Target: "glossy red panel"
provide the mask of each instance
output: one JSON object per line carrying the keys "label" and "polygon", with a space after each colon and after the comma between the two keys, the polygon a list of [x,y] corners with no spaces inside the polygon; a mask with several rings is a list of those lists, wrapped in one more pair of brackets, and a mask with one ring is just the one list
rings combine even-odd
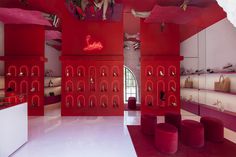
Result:
{"label": "glossy red panel", "polygon": [[141,23],[141,53],[143,56],[146,55],[179,55],[180,44],[179,33],[179,26],[174,24],[166,24],[162,32],[161,27],[160,29],[161,25],[159,24],[153,24],[142,22]]}
{"label": "glossy red panel", "polygon": [[45,37],[44,26],[23,24],[19,25],[7,24],[4,27],[5,31],[4,35],[5,53],[6,56],[17,56],[21,55],[22,56],[26,55],[31,56],[35,56],[39,55],[40,56],[44,56],[44,51]]}
{"label": "glossy red panel", "polygon": [[20,9],[16,8],[0,8],[0,21],[1,21],[6,24],[35,24],[40,25],[51,26],[51,25],[48,20],[47,20],[43,17],[41,12],[37,11],[33,11]]}
{"label": "glossy red panel", "polygon": [[149,17],[145,19],[145,22],[150,23],[162,23],[160,22],[179,24],[184,24],[188,23],[197,18],[203,13],[201,11],[202,9],[198,7],[193,7],[189,6],[185,12],[182,8],[181,8],[177,6],[163,6],[155,5],[155,6],[151,12],[151,13]]}

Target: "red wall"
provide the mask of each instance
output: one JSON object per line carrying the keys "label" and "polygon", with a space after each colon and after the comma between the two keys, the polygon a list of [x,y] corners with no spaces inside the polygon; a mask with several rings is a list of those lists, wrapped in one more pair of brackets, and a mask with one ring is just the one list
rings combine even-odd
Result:
{"label": "red wall", "polygon": [[180,37],[181,41],[183,41],[188,38],[196,34],[202,30],[217,22],[226,17],[226,14],[221,7],[217,4],[213,4],[209,7],[205,8],[202,9],[202,15],[198,18],[189,23],[184,25],[180,25]]}
{"label": "red wall", "polygon": [[6,79],[5,80],[5,89],[12,88],[16,94],[27,94],[28,100],[28,115],[33,116],[40,116],[44,115],[44,60],[42,60],[44,55],[45,37],[45,32],[43,26],[22,24],[20,25],[7,24],[5,27],[4,39],[5,49],[5,66]]}
{"label": "red wall", "polygon": [[180,47],[179,29],[178,25],[172,24],[166,24],[163,32],[161,32],[160,25],[161,24],[154,24],[144,23],[142,20],[141,22],[141,51],[142,55],[179,55]]}
{"label": "red wall", "polygon": [[123,13],[124,23],[124,32],[130,34],[135,34],[139,32],[140,32],[140,18],[137,18],[133,16],[130,12],[125,12]]}
{"label": "red wall", "polygon": [[[123,22],[116,22],[98,21],[94,22],[90,21],[80,21],[77,19],[72,16],[74,15],[69,14],[64,16],[62,28],[63,29],[62,36],[62,54],[65,55],[123,55]],[[85,40],[87,35],[91,35],[92,39],[92,41],[101,42],[103,45],[103,49],[99,51],[98,50],[94,51],[83,51],[83,49],[86,45],[86,40]]]}
{"label": "red wall", "polygon": [[4,34],[5,42],[4,41],[5,47],[5,54],[6,56],[25,55],[29,56],[30,55],[37,55],[44,56],[44,46],[45,38],[44,27],[42,26],[37,25],[33,25],[19,24],[21,25],[13,24],[7,24],[3,26],[5,30]]}

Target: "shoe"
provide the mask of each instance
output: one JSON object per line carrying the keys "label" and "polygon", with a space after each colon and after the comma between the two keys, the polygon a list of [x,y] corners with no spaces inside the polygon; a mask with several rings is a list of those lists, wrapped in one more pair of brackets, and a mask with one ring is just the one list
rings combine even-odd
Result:
{"label": "shoe", "polygon": [[106,16],[103,16],[102,19],[103,21],[107,20]]}
{"label": "shoe", "polygon": [[223,69],[225,69],[229,68],[233,66],[231,63],[226,64],[224,67],[223,65]]}
{"label": "shoe", "polygon": [[99,5],[101,4],[99,3],[94,2],[95,7],[99,10],[101,9],[102,5],[103,4]]}
{"label": "shoe", "polygon": [[131,9],[131,13],[132,13],[134,17],[137,17],[137,15],[134,9]]}

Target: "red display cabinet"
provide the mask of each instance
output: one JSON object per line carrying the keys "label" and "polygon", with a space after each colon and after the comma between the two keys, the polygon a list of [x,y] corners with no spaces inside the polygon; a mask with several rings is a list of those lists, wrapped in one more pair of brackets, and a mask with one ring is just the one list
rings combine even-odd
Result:
{"label": "red display cabinet", "polygon": [[155,115],[163,115],[167,112],[180,112],[180,60],[182,60],[182,57],[178,56],[143,56],[141,59],[141,88],[142,86],[141,95],[141,109],[142,113],[154,114]]}
{"label": "red display cabinet", "polygon": [[7,56],[9,57],[0,58],[5,61],[5,88],[6,92],[10,90],[11,91],[15,93],[22,94],[26,94],[28,98],[28,115],[31,116],[43,116],[44,114],[44,65],[45,59],[42,57],[29,56],[25,57],[13,57]]}
{"label": "red display cabinet", "polygon": [[62,116],[118,116],[123,115],[124,110],[123,95],[123,57],[119,56],[67,56],[61,56],[62,66],[62,108],[61,112]]}

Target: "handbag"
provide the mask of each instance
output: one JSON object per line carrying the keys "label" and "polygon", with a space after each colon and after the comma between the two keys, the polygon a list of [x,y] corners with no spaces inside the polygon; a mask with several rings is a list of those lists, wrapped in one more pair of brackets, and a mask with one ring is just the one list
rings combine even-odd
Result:
{"label": "handbag", "polygon": [[226,92],[230,92],[230,80],[227,76],[225,79],[223,75],[221,75],[219,79],[219,81],[214,83],[214,90],[217,91]]}
{"label": "handbag", "polygon": [[188,76],[185,81],[184,86],[186,88],[193,88],[193,82],[190,77],[191,76]]}
{"label": "handbag", "polygon": [[49,92],[49,96],[55,96],[54,92]]}

